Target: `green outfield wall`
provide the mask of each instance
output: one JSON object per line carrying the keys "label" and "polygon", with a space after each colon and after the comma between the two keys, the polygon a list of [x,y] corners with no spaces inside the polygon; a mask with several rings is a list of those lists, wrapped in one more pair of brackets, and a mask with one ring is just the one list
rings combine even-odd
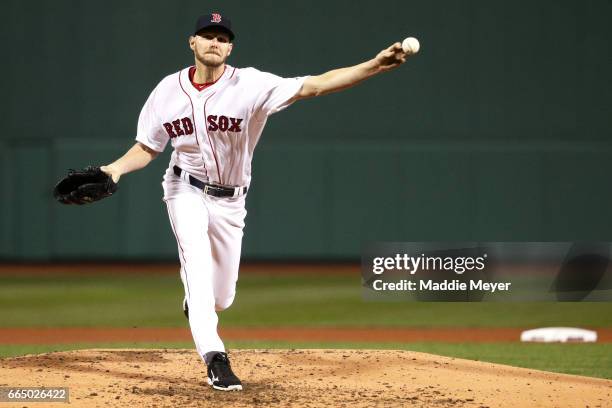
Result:
{"label": "green outfield wall", "polygon": [[[394,41],[413,35],[421,39],[421,53],[400,68],[345,92],[300,102],[271,117],[255,155],[244,245],[246,259],[350,259],[358,257],[362,244],[372,240],[567,241],[612,239],[612,30],[612,2],[607,0],[575,1],[478,1],[415,1],[251,2],[223,1],[217,10],[232,17],[237,37],[229,64],[240,67],[251,66],[285,76],[314,74],[364,61]],[[159,79],[193,62],[186,40],[196,17],[214,3],[146,1],[8,1],[3,3],[2,122],[0,154],[3,185],[0,206],[0,260],[176,259],[176,245],[168,223],[160,184],[171,147],[145,170],[122,179],[118,195],[86,207],[64,207],[51,200],[51,188],[67,169],[110,162],[133,144],[139,110]]]}

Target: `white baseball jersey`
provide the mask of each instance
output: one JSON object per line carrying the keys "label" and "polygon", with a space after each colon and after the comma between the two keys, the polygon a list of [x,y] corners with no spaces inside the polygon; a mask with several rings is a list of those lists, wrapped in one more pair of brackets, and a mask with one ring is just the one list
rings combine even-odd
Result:
{"label": "white baseball jersey", "polygon": [[170,170],[175,164],[200,180],[231,186],[249,186],[251,178],[251,163],[254,149],[260,137],[269,115],[290,106],[289,100],[296,95],[301,88],[306,77],[284,78],[252,68],[239,69],[226,65],[225,71],[215,83],[200,91],[193,86],[189,77],[189,67],[166,77],[152,91],[139,116],[136,140],[156,151],[162,152],[170,139],[174,149],[170,163]]}

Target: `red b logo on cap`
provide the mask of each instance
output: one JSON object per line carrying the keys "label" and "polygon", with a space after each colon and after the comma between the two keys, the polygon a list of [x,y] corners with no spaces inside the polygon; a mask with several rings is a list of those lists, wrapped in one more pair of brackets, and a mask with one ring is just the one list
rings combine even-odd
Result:
{"label": "red b logo on cap", "polygon": [[211,16],[211,22],[214,23],[220,23],[221,21],[221,15],[217,13],[212,13]]}

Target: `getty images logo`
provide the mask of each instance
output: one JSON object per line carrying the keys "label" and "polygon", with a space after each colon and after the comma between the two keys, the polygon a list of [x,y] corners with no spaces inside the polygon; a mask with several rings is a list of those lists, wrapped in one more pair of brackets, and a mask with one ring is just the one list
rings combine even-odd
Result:
{"label": "getty images logo", "polygon": [[391,257],[377,257],[373,258],[372,271],[374,274],[379,275],[386,271],[395,270],[408,272],[412,275],[419,271],[452,271],[458,274],[462,274],[467,271],[482,271],[485,267],[485,262],[487,255],[486,253],[479,257],[463,257],[459,256],[453,257],[449,256],[445,257],[439,256],[425,256],[425,254],[415,257],[404,254],[397,254]]}

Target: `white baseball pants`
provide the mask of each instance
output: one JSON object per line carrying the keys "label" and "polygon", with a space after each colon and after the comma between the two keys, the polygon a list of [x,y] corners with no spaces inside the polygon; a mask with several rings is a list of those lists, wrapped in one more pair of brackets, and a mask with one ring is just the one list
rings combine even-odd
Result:
{"label": "white baseball pants", "polygon": [[197,351],[205,362],[205,354],[214,351],[225,351],[224,345],[217,331],[218,318],[216,311],[227,309],[234,300],[239,267],[245,215],[245,196],[233,198],[219,198],[204,194],[202,190],[191,185],[169,171],[164,178],[164,199],[166,203],[171,225],[177,241],[181,268],[180,272],[189,309],[189,323]]}

